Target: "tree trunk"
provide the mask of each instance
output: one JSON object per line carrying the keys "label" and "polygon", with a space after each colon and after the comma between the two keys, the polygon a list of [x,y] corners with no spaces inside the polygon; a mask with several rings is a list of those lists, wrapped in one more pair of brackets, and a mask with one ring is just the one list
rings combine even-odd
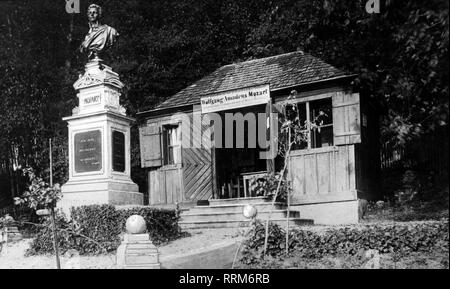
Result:
{"label": "tree trunk", "polygon": [[61,269],[60,264],[59,253],[58,242],[57,229],[56,225],[54,208],[51,208],[51,219],[52,223],[53,239],[53,245],[56,259],[56,263],[57,269]]}
{"label": "tree trunk", "polygon": [[269,224],[272,212],[274,208],[276,199],[278,195],[281,185],[282,182],[284,178],[285,172],[287,168],[287,159],[290,153],[291,148],[292,144],[290,143],[289,142],[289,146],[285,156],[284,166],[280,174],[280,178],[277,187],[275,194],[272,201],[272,205],[270,211],[269,210],[269,215],[266,221],[265,230],[264,254],[264,256],[265,256],[267,252],[268,239],[269,229]]}

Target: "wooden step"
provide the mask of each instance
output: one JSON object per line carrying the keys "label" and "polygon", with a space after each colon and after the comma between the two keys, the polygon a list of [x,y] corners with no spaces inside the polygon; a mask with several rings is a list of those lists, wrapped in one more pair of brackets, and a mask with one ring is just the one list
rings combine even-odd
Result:
{"label": "wooden step", "polygon": [[[208,221],[186,222],[180,221],[179,224],[182,229],[188,229],[192,230],[194,229],[217,228],[229,228],[242,227],[246,227],[250,226],[251,220],[241,221],[236,221],[228,220],[226,221]],[[290,226],[297,226],[314,225],[313,220],[297,218],[289,218]],[[283,227],[286,225],[286,219],[271,219],[271,223],[273,223]]]}
{"label": "wooden step", "polygon": [[[202,221],[228,221],[226,220],[235,221],[247,221],[247,218],[243,216],[242,212],[237,212],[225,213],[221,212],[207,213],[203,212],[199,213],[188,212],[181,214],[181,221],[191,222]],[[273,210],[271,214],[271,219],[286,218],[287,214],[287,210]],[[257,218],[266,220],[271,212],[268,211],[258,211]],[[290,211],[289,213],[290,217],[299,217],[299,211]]]}
{"label": "wooden step", "polygon": [[[205,206],[195,206],[181,213],[179,224],[181,228],[186,229],[216,228],[239,227],[245,227],[250,225],[251,220],[244,217],[242,213],[245,206],[249,204],[253,205],[257,211],[257,219],[264,221],[270,216],[271,221],[280,225],[285,224],[287,216],[286,204],[277,202],[272,205],[271,200],[265,197],[251,197],[249,198],[219,199],[209,200],[209,205]],[[312,220],[300,219],[300,212],[296,211],[289,211],[289,219],[292,225],[309,225],[314,224]]]}
{"label": "wooden step", "polygon": [[[190,211],[184,211],[186,212],[205,213],[224,212],[222,213],[242,212],[243,208],[248,204],[219,204],[221,205],[198,206],[193,207],[188,210]],[[253,203],[252,205],[256,207],[257,211],[267,211],[272,208],[272,204],[268,202],[262,202],[260,203]],[[283,209],[287,206],[283,203],[275,203],[274,209]]]}
{"label": "wooden step", "polygon": [[210,199],[209,201],[210,205],[214,205],[237,204],[250,204],[266,202],[271,202],[271,199],[266,197],[248,197],[246,198],[240,198],[220,199]]}

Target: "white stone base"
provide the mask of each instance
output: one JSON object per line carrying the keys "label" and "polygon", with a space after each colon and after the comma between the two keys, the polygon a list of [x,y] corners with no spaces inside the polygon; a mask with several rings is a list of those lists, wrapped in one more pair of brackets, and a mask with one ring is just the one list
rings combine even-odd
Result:
{"label": "white stone base", "polygon": [[312,219],[314,222],[314,224],[331,225],[355,224],[359,222],[358,205],[358,200],[353,200],[351,201],[334,202],[296,205],[291,207],[292,209],[300,212],[300,218],[305,219]]}
{"label": "white stone base", "polygon": [[123,236],[122,244],[118,248],[116,254],[116,263],[118,269],[160,269],[159,257],[159,253],[157,249],[153,244],[150,239],[148,234],[128,234],[128,233]]}
{"label": "white stone base", "polygon": [[90,181],[68,182],[62,186],[62,199],[58,202],[57,207],[62,209],[66,216],[70,217],[69,213],[71,207],[76,207],[85,205],[100,204],[123,205],[143,205],[143,194],[138,192],[138,186],[134,183],[130,181],[106,180],[96,180],[94,181]]}

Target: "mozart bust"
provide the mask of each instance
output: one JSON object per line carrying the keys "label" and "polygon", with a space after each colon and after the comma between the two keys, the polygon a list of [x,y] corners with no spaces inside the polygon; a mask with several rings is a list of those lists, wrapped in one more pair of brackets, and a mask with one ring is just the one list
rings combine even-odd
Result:
{"label": "mozart bust", "polygon": [[99,5],[91,4],[88,8],[87,12],[87,16],[89,21],[89,31],[80,47],[80,51],[88,54],[88,60],[98,59],[101,54],[106,50],[113,45],[119,35],[115,29],[105,24],[101,24],[100,20],[102,19],[102,9]]}

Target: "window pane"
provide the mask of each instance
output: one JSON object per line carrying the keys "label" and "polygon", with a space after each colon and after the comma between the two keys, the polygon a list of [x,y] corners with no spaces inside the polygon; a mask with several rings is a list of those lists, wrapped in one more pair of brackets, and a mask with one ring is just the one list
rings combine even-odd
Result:
{"label": "window pane", "polygon": [[287,119],[293,122],[295,122],[295,125],[303,127],[305,126],[306,116],[306,103],[299,103],[295,104],[290,104],[286,105],[286,115]]}
{"label": "window pane", "polygon": [[307,133],[305,124],[306,120],[306,103],[299,103],[286,106],[286,113],[287,119],[293,122],[293,125],[291,131],[291,141],[293,144],[291,149],[294,150],[304,149],[307,148]]}
{"label": "window pane", "polygon": [[316,148],[332,146],[333,144],[333,128],[332,126],[328,126],[326,127],[321,127],[313,130],[311,134],[311,146],[312,148]]}
{"label": "window pane", "polygon": [[329,126],[327,127],[322,127],[321,130],[321,139],[322,147],[333,146],[333,126]]}
{"label": "window pane", "polygon": [[167,165],[174,164],[177,160],[175,155],[176,153],[176,147],[178,147],[180,142],[179,137],[180,137],[178,133],[178,125],[167,125],[165,126],[164,127],[163,134],[163,138],[164,164]]}
{"label": "window pane", "polygon": [[294,132],[291,133],[292,143],[293,141],[292,148],[290,149],[295,150],[306,149],[308,146],[308,131],[306,130],[301,130],[303,131],[297,130],[294,134]]}
{"label": "window pane", "polygon": [[173,149],[173,163],[176,164],[181,163],[181,160],[179,158],[179,154],[180,146],[176,146],[172,147]]}
{"label": "window pane", "polygon": [[310,116],[311,122],[315,123],[317,125],[323,125],[332,124],[332,109],[331,98],[326,98],[328,99],[323,99],[310,102]]}
{"label": "window pane", "polygon": [[173,145],[173,129],[172,127],[168,127],[167,132],[168,130],[168,144],[169,146]]}
{"label": "window pane", "polygon": [[180,130],[179,126],[173,126],[171,130],[171,141],[170,145],[172,146],[176,146],[180,144],[181,140]]}
{"label": "window pane", "polygon": [[331,98],[327,98],[309,102],[309,121],[313,124],[310,135],[304,122],[308,121],[307,114],[306,103],[300,103],[288,105],[286,107],[286,117],[294,123],[291,133],[291,139],[294,143],[292,147],[293,150],[305,149],[308,148],[308,139],[310,136],[311,148],[319,148],[333,145],[332,108],[332,102]]}
{"label": "window pane", "polygon": [[164,126],[163,131],[163,161],[164,165],[167,165],[168,163],[168,132],[166,128]]}
{"label": "window pane", "polygon": [[333,145],[332,108],[332,102],[331,98],[322,99],[310,102],[310,118],[311,122],[317,126],[311,131],[311,148],[317,148],[329,146]]}
{"label": "window pane", "polygon": [[174,154],[173,156],[174,152],[173,147],[169,147],[168,150],[168,164],[174,164]]}

